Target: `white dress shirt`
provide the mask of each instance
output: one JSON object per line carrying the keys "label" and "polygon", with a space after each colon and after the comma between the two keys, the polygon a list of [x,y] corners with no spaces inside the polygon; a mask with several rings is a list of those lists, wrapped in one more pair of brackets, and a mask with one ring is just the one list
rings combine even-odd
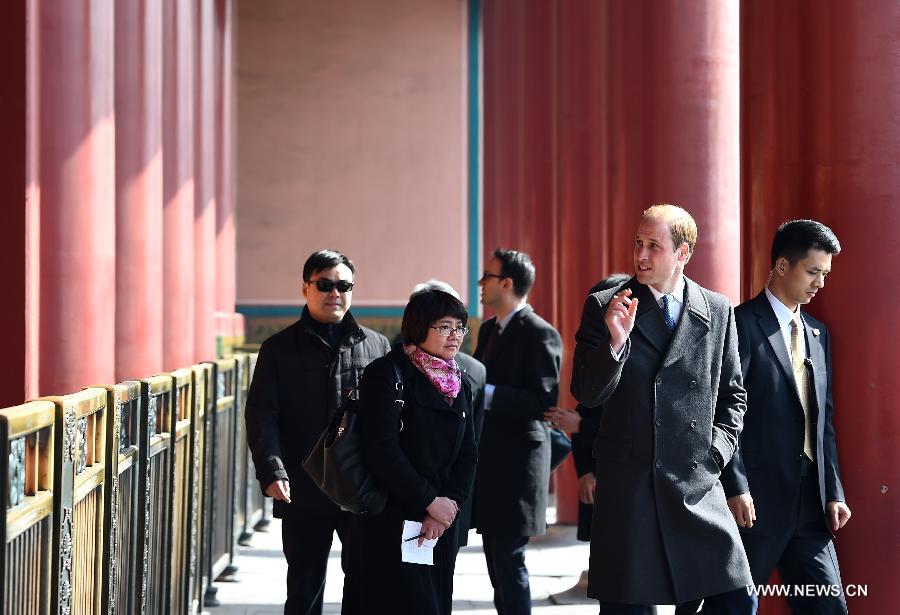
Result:
{"label": "white dress shirt", "polygon": [[798,325],[798,333],[804,359],[808,356],[806,345],[806,338],[804,334],[804,325],[802,320],[799,316],[799,304],[796,311],[792,311],[785,305],[766,287],[765,293],[772,307],[779,325],[789,355],[791,355],[792,346],[791,343],[791,322],[797,315]]}

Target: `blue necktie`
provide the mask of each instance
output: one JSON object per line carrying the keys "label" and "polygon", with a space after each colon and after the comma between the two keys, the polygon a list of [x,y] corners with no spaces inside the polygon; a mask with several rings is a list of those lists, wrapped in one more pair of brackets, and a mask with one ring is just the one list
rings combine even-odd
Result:
{"label": "blue necktie", "polygon": [[672,314],[670,310],[670,298],[667,294],[662,296],[663,308],[663,313],[665,321],[670,330],[675,330],[676,324]]}

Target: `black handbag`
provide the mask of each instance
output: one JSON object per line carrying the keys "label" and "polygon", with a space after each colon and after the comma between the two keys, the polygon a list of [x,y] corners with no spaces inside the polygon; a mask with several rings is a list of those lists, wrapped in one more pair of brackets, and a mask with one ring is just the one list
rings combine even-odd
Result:
{"label": "black handbag", "polygon": [[557,428],[550,428],[549,432],[551,447],[551,453],[550,460],[551,472],[557,468],[566,458],[572,452],[572,442],[563,431]]}
{"label": "black handbag", "polygon": [[[343,510],[362,515],[377,515],[383,511],[387,502],[387,493],[375,480],[365,466],[362,456],[361,436],[358,424],[359,391],[355,387],[340,405],[334,416],[303,463],[303,468],[322,492]],[[395,403],[402,416],[404,404],[403,397],[403,379],[399,366],[391,359],[396,378],[396,396]],[[400,430],[404,426],[401,419]]]}

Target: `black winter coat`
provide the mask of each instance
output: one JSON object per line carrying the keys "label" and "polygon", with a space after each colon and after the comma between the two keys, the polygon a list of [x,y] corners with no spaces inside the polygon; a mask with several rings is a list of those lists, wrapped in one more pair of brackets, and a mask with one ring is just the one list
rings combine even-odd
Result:
{"label": "black winter coat", "polygon": [[340,509],[318,489],[302,468],[302,462],[316,443],[341,401],[357,384],[366,365],[389,351],[389,343],[383,335],[357,324],[349,312],[344,317],[344,333],[336,352],[313,330],[308,310],[304,308],[300,320],[264,341],[260,349],[247,400],[245,416],[247,439],[256,470],[256,476],[262,490],[278,479],[289,479],[291,491],[291,504],[275,500],[273,513],[276,518],[293,518],[339,513]]}
{"label": "black winter coat", "polygon": [[[416,615],[449,614],[452,603],[452,576],[457,551],[458,529],[457,521],[440,537],[434,552],[434,566],[401,563],[400,548],[403,520],[420,521],[425,517],[427,506],[438,496],[449,497],[462,506],[470,495],[477,461],[472,410],[472,394],[467,380],[463,377],[463,387],[452,406],[398,348],[385,357],[377,360],[365,370],[360,384],[359,425],[363,443],[363,459],[374,477],[388,491],[388,503],[384,512],[378,515],[357,518],[359,543],[353,546],[362,555],[362,601],[376,611],[381,607],[386,612]],[[400,366],[404,381],[404,407],[402,413],[396,408],[396,376],[391,360]]]}

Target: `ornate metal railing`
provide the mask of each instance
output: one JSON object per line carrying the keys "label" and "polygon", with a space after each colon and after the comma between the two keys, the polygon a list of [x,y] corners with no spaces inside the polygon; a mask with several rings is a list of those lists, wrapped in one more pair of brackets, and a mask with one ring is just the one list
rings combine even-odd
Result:
{"label": "ornate metal railing", "polygon": [[11,615],[42,615],[50,612],[50,564],[53,515],[53,455],[55,412],[53,402],[37,401],[0,411],[0,533],[0,544],[3,550],[0,560],[0,612]]}

